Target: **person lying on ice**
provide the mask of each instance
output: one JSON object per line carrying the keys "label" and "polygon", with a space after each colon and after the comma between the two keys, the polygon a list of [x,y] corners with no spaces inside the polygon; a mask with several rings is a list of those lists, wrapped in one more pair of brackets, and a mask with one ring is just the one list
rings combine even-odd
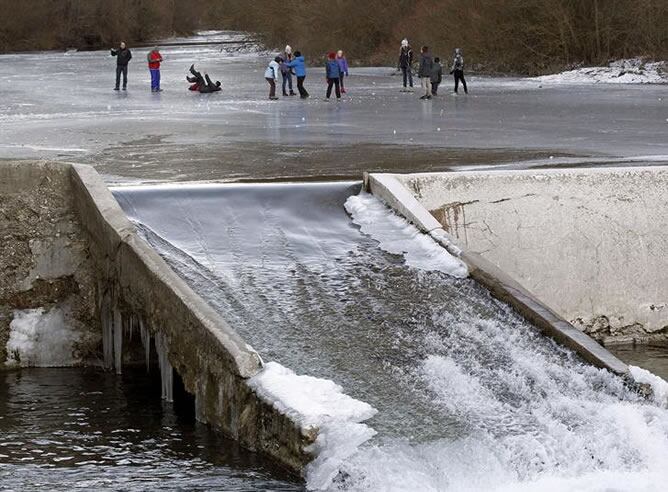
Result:
{"label": "person lying on ice", "polygon": [[196,71],[193,64],[190,68],[190,72],[193,76],[192,77],[186,76],[187,81],[192,84],[188,89],[192,91],[197,91],[201,93],[211,93],[216,92],[221,90],[221,85],[220,81],[212,82],[208,74],[202,75],[200,72]]}

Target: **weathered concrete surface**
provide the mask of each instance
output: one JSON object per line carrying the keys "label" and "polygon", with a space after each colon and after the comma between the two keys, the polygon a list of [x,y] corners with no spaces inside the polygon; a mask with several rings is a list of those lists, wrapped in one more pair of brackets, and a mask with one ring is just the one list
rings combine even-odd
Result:
{"label": "weathered concrete surface", "polygon": [[121,313],[123,318],[139,317],[154,337],[159,334],[166,340],[168,360],[180,376],[187,390],[195,395],[197,417],[240,442],[249,449],[265,453],[298,474],[313,457],[304,449],[315,441],[317,430],[304,429],[263,400],[247,385],[246,380],[259,372],[262,367],[260,358],[218,314],[182,280],[146,242],[141,239],[100,177],[90,166],[73,165],[72,170],[74,200],[82,222],[90,237],[91,254],[99,279],[98,294],[101,316],[109,309]]}
{"label": "weathered concrete surface", "polygon": [[561,170],[407,175],[397,177],[467,251],[478,253],[517,280],[551,308],[579,328],[605,343],[668,341],[668,185],[668,167],[632,168]]}
{"label": "weathered concrete surface", "polygon": [[95,284],[84,233],[73,207],[69,165],[39,162],[1,162],[0,170],[0,366],[31,366],[36,362],[25,354],[38,350],[44,343],[39,334],[24,343],[26,352],[6,354],[11,321],[22,312],[42,308],[45,317],[54,314],[62,318],[70,334],[77,341],[70,346],[58,348],[67,350],[71,364],[82,364],[98,357],[101,336],[96,319],[95,298]]}
{"label": "weathered concrete surface", "polygon": [[435,219],[409,191],[402,183],[400,175],[372,174],[365,177],[368,189],[424,232],[429,234],[452,254],[459,257],[467,266],[471,277],[482,284],[498,299],[509,304],[530,322],[544,333],[577,353],[585,360],[594,365],[628,377],[629,371],[626,365],[588,336],[577,329],[545,305],[510,276],[479,254],[459,247],[456,239],[446,232]]}

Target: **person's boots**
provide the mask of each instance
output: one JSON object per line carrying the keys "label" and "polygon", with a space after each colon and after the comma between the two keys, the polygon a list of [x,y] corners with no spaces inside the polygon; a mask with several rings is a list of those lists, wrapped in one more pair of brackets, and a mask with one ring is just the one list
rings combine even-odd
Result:
{"label": "person's boots", "polygon": [[292,90],[290,90],[289,95],[290,96],[294,96],[297,94]]}
{"label": "person's boots", "polygon": [[282,95],[284,96],[288,96],[289,94],[285,91],[283,91]]}

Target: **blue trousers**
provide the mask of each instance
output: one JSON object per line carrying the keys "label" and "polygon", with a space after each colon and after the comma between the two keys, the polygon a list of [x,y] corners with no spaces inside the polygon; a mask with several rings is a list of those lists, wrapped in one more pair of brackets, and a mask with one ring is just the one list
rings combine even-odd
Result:
{"label": "blue trousers", "polygon": [[160,89],[160,69],[150,69],[151,79],[151,87],[152,91],[156,91]]}

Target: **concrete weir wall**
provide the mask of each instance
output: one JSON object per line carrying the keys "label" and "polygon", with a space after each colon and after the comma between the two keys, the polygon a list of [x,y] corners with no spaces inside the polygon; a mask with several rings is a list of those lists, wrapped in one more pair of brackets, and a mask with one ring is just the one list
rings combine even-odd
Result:
{"label": "concrete weir wall", "polygon": [[445,228],[422,204],[418,199],[420,195],[403,183],[411,183],[411,179],[419,175],[408,175],[372,174],[365,176],[365,184],[367,189],[443,246],[452,254],[460,258],[468,267],[470,276],[488,289],[493,296],[515,308],[520,314],[544,333],[579,354],[583,359],[596,366],[607,369],[614,373],[629,377],[628,367],[588,335],[577,329],[505,271],[481,254],[469,248],[467,243],[450,234]]}
{"label": "concrete weir wall", "polygon": [[454,239],[468,251],[477,253],[517,280],[539,299],[574,325],[604,343],[615,343],[668,341],[668,167],[613,168],[496,172],[436,173],[405,175],[396,177]]}
{"label": "concrete weir wall", "polygon": [[[13,332],[9,328],[24,307],[46,310],[56,307],[70,314],[62,324],[75,325],[83,333],[76,339],[88,341],[78,363],[101,363],[117,372],[122,372],[124,334],[133,329],[141,331],[142,340],[157,351],[162,376],[163,396],[170,399],[173,371],[180,376],[187,391],[194,395],[197,418],[234,438],[247,448],[270,456],[299,475],[312,456],[304,449],[314,442],[317,431],[304,428],[257,395],[246,382],[263,369],[261,359],[217,313],[187,285],[137,233],[95,170],[89,166],[23,162],[0,164],[1,189],[0,221],[10,226],[11,241],[3,240],[3,279],[0,292],[0,342],[4,348]],[[7,353],[1,353],[0,363],[7,367],[11,361]],[[42,321],[44,335],[48,338],[52,323]],[[53,258],[58,259],[59,270],[52,272],[44,265],[54,265]],[[48,287],[43,286],[44,272],[49,272]],[[64,235],[69,239],[64,243],[59,239]],[[43,365],[37,362],[25,365]]]}

